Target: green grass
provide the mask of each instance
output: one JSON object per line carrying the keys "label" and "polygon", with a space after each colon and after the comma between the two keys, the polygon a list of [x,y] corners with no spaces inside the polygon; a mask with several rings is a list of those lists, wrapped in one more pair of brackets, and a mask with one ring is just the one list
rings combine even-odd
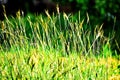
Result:
{"label": "green grass", "polygon": [[2,80],[9,79],[23,79],[23,80],[28,79],[32,79],[51,80],[55,79],[62,80],[60,79],[69,80],[80,80],[78,79],[85,80],[89,80],[87,79],[94,80],[106,80],[110,79],[115,78],[115,80],[119,80],[120,78],[120,70],[119,65],[120,67],[120,61],[114,57],[110,56],[106,58],[107,57],[97,57],[93,55],[91,56],[85,56],[72,53],[68,56],[64,57],[61,55],[59,51],[49,49],[45,49],[39,48],[40,49],[33,48],[29,49],[31,50],[25,51],[20,50],[19,52],[13,51],[0,54],[0,79],[4,79]]}
{"label": "green grass", "polygon": [[52,80],[56,79],[61,80],[61,79],[68,80],[75,80],[106,80],[111,79],[119,80],[120,78],[120,60],[119,62],[120,57],[118,56],[112,56],[113,50],[112,52],[111,47],[110,40],[111,42],[111,37],[105,37],[104,34],[105,33],[102,29],[102,25],[100,26],[96,25],[96,26],[93,30],[89,20],[89,16],[87,13],[87,19],[85,19],[81,20],[80,13],[76,14],[77,18],[71,14],[59,13],[51,15],[46,11],[46,15],[37,15],[39,16],[29,14],[26,17],[20,16],[19,12],[17,13],[17,17],[7,18],[3,21],[0,22],[0,31],[1,41],[2,39],[0,46],[0,79],[4,80],[5,79],[14,79],[12,80],[19,79],[31,79]]}

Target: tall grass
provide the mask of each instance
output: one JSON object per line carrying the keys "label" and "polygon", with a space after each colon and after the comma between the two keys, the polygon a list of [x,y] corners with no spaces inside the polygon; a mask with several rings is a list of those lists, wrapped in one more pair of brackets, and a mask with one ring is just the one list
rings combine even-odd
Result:
{"label": "tall grass", "polygon": [[87,13],[87,20],[83,19],[82,21],[80,18],[80,11],[77,15],[78,18],[74,18],[73,14],[59,13],[59,10],[57,14],[50,15],[47,10],[46,12],[46,16],[41,15],[37,16],[29,15],[25,17],[27,18],[22,17],[18,11],[17,16],[17,18],[14,18],[14,17],[11,19],[6,18],[6,20],[1,22],[1,39],[3,39],[2,45],[4,45],[4,47],[1,46],[3,50],[3,48],[10,49],[7,47],[17,47],[18,49],[18,46],[24,49],[25,48],[30,46],[37,47],[41,46],[43,48],[47,48],[56,49],[62,51],[63,55],[67,55],[72,52],[76,52],[81,54],[81,53],[86,55],[91,53],[94,54],[101,54],[101,51],[105,45],[106,46],[109,48],[110,48],[110,39],[103,36],[104,32],[102,29],[102,25],[100,26],[97,25],[94,30],[92,28],[89,21],[89,17]]}
{"label": "tall grass", "polygon": [[17,13],[17,17],[7,18],[3,21],[0,22],[0,37],[1,41],[0,48],[0,79],[31,79],[52,80],[56,79],[61,80],[61,79],[70,80],[75,80],[73,79],[80,80],[89,80],[87,79],[93,80],[97,80],[120,79],[119,73],[120,67],[119,69],[120,65],[119,57],[117,58],[112,57],[111,53],[112,54],[110,42],[110,38],[108,38],[104,36],[104,32],[102,29],[102,25],[100,26],[96,25],[95,29],[92,29],[89,19],[89,15],[87,13],[87,18],[82,20],[81,20],[79,11],[77,15],[76,14],[77,18],[72,14],[60,13],[58,9],[58,13],[50,15],[48,11],[46,11],[46,15],[41,15],[43,14],[37,15],[39,16],[29,14],[25,17],[21,16],[19,12]]}

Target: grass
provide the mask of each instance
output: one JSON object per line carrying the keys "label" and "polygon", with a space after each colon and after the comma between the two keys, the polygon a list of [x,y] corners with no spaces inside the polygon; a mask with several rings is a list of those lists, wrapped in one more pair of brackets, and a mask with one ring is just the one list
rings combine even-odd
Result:
{"label": "grass", "polygon": [[47,10],[45,15],[37,15],[39,16],[29,14],[25,17],[21,16],[19,10],[15,19],[14,17],[10,18],[6,17],[6,19],[5,20],[0,22],[0,40],[0,54],[0,79],[4,80],[5,79],[31,79],[52,80],[56,79],[61,80],[61,79],[70,80],[103,80],[119,80],[120,78],[120,60],[119,62],[120,57],[116,55],[117,56],[112,56],[113,51],[111,49],[111,37],[106,37],[104,36],[104,32],[102,29],[102,25],[100,26],[96,25],[94,29],[93,30],[91,25],[90,24],[89,17],[88,13],[86,19],[81,20],[80,13],[76,14],[77,18],[71,14],[59,13],[59,9],[57,9],[57,14],[50,15]]}
{"label": "grass", "polygon": [[21,79],[33,79],[50,80],[55,79],[62,80],[60,79],[71,80],[80,80],[78,79],[85,80],[89,80],[87,79],[94,80],[119,80],[120,78],[120,61],[114,57],[110,56],[106,58],[107,57],[101,57],[99,56],[97,57],[93,55],[94,56],[85,56],[72,53],[68,56],[65,57],[61,55],[59,51],[46,49],[38,48],[40,49],[33,48],[28,51],[22,51],[21,49],[19,53],[14,51],[15,52],[8,52],[0,54],[0,79]]}

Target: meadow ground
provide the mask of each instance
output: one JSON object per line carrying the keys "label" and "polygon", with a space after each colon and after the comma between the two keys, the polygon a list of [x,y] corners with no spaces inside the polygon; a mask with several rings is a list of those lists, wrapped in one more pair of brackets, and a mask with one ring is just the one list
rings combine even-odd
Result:
{"label": "meadow ground", "polygon": [[62,80],[60,79],[67,80],[119,80],[120,78],[120,60],[115,57],[109,56],[110,57],[98,56],[97,57],[93,55],[89,56],[77,55],[79,54],[72,53],[68,56],[62,56],[60,52],[58,51],[53,50],[49,49],[43,49],[41,48],[37,49],[31,48],[30,50],[26,51],[21,50],[18,52],[13,51],[9,52],[4,52],[0,54],[0,79],[4,80],[7,79],[14,79],[12,80],[19,79],[23,79],[23,80],[27,79],[31,79],[50,80]]}

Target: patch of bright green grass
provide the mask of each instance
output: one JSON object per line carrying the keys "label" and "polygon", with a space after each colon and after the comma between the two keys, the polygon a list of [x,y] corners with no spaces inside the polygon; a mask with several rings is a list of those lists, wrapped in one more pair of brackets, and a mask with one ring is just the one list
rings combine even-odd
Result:
{"label": "patch of bright green grass", "polygon": [[59,51],[52,50],[39,48],[39,49],[32,48],[28,51],[22,51],[22,50],[18,52],[7,52],[3,54],[0,54],[0,79],[32,79],[51,80],[55,79],[62,80],[60,79],[70,80],[80,80],[78,79],[85,80],[89,80],[87,79],[96,80],[104,80],[113,79],[113,78],[118,80],[119,78],[120,80],[120,75],[119,77],[120,71],[119,67],[120,65],[120,61],[117,59],[113,57],[102,57],[88,56],[79,55],[74,53],[72,53],[68,56],[64,57],[61,55],[60,55]]}

